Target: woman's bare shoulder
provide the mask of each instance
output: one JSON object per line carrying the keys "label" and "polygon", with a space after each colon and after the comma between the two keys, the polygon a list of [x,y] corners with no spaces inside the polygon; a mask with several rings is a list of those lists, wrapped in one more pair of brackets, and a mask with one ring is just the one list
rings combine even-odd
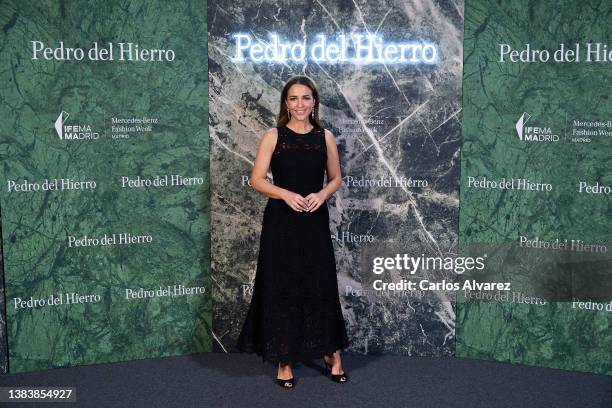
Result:
{"label": "woman's bare shoulder", "polygon": [[324,128],[325,137],[327,141],[332,142],[330,141],[335,141],[335,137],[333,133],[329,130]]}
{"label": "woman's bare shoulder", "polygon": [[263,133],[262,137],[263,139],[267,139],[276,140],[278,133],[277,128],[270,128]]}
{"label": "woman's bare shoulder", "polygon": [[277,129],[276,128],[273,128],[269,129],[264,132],[260,141],[260,146],[265,149],[270,151],[274,149],[276,145],[278,137]]}

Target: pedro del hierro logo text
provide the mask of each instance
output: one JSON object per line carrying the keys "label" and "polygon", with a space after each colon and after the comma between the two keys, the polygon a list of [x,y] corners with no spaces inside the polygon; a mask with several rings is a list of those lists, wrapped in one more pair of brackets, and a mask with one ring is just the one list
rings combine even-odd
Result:
{"label": "pedro del hierro logo text", "polygon": [[80,61],[84,60],[93,61],[111,61],[134,62],[169,62],[174,61],[176,57],[175,52],[171,49],[148,48],[142,47],[139,44],[130,42],[111,43],[103,43],[93,42],[89,49],[66,46],[62,40],[55,46],[48,46],[41,41],[31,41],[32,48],[31,60],[46,61]]}

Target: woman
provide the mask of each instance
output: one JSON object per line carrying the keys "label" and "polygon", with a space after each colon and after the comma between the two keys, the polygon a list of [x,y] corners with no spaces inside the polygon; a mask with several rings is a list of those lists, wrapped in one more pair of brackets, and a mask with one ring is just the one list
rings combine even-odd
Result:
{"label": "woman", "polygon": [[[344,383],[349,379],[341,364],[340,350],[349,346],[338,294],[335,259],[329,228],[329,217],[326,199],[342,186],[338,152],[333,134],[320,126],[318,115],[320,99],[317,89],[308,77],[298,76],[289,80],[282,90],[277,127],[265,132],[259,146],[251,176],[251,186],[269,198],[264,212],[257,268],[250,307],[237,344],[239,351],[255,352],[264,359],[278,365],[277,383],[284,388],[292,388],[295,384],[290,365],[296,361],[324,357],[325,372],[336,382]],[[265,179],[270,166],[275,184]],[[327,184],[323,187],[325,171],[327,171]]]}

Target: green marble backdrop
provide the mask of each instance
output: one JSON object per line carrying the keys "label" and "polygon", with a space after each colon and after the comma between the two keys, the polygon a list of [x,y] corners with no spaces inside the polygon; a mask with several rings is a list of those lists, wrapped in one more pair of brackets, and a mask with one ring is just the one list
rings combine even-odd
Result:
{"label": "green marble backdrop", "polygon": [[[9,372],[15,372],[209,351],[211,322],[209,208],[206,2],[149,0],[123,1],[81,1],[64,2],[48,1],[26,2],[4,1],[0,10],[1,46],[0,134],[2,227],[4,243]],[[113,61],[69,60],[58,50],[55,59],[33,58],[32,41],[39,41],[49,48],[81,48],[87,52],[96,41],[100,47],[115,44]],[[119,61],[118,43],[131,43],[134,48],[172,50],[175,56],[159,61]],[[96,139],[66,140],[67,126],[79,126],[82,133],[99,133]],[[62,187],[62,180],[89,181],[79,189]],[[54,127],[63,120],[63,140]],[[134,241],[121,241],[119,234],[130,234]],[[48,188],[57,179],[57,189]],[[115,234],[116,241],[103,240]]]}
{"label": "green marble backdrop", "polygon": [[[487,0],[466,0],[465,15],[462,155],[461,167],[460,246],[464,254],[488,254],[488,266],[482,275],[473,274],[469,278],[512,283],[508,298],[488,299],[481,293],[465,293],[457,300],[457,352],[460,356],[607,374],[612,374],[612,313],[610,245],[611,210],[609,190],[612,185],[612,102],[610,98],[612,62],[586,62],[587,43],[601,43],[612,49],[611,9],[609,3],[598,1],[519,1],[491,3]],[[533,49],[550,51],[549,61],[511,62],[508,54],[501,62],[502,43],[519,52],[531,48],[522,55],[534,59]],[[562,45],[564,58],[573,56],[566,50],[580,43],[580,62],[554,62],[554,54]]]}
{"label": "green marble backdrop", "polygon": [[[0,235],[0,373],[7,373],[8,359],[6,331],[6,312],[4,298],[4,287],[3,264],[2,239]],[[1,207],[0,209],[0,231],[1,229]]]}

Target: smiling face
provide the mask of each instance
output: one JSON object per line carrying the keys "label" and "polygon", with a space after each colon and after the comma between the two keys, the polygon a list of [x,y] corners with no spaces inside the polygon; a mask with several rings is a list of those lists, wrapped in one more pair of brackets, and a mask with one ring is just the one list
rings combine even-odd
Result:
{"label": "smiling face", "polygon": [[289,89],[287,94],[286,105],[290,112],[291,116],[299,120],[306,120],[311,113],[312,109],[315,105],[315,101],[311,89],[307,86],[299,84],[294,84]]}

